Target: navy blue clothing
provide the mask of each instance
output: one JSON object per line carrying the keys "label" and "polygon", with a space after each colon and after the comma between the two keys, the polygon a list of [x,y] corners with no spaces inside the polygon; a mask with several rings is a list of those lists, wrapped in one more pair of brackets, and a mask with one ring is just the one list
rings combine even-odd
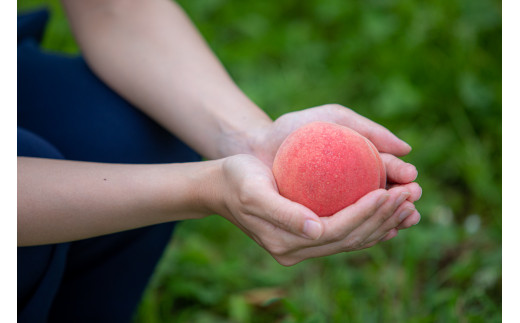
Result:
{"label": "navy blue clothing", "polygon": [[[43,51],[38,45],[48,16],[46,10],[18,16],[18,130],[17,137],[18,156],[115,163],[167,163],[197,161],[201,159],[194,151],[126,101],[100,81],[89,69],[82,57],[71,57]],[[18,248],[18,322],[126,322],[130,321],[147,283],[171,236],[175,223],[166,223],[83,240],[66,243]]]}

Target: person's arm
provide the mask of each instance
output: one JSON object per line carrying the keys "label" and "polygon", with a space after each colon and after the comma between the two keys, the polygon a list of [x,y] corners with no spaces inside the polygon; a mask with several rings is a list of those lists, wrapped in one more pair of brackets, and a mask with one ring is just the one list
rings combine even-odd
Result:
{"label": "person's arm", "polygon": [[414,183],[385,190],[381,189],[370,193],[354,204],[327,218],[320,218],[309,209],[279,195],[270,169],[258,159],[250,155],[238,155],[218,160],[194,163],[141,165],[109,164],[22,157],[18,157],[18,246],[25,246],[72,241],[159,223],[183,219],[200,218],[212,214],[219,214],[240,228],[283,265],[292,265],[305,259],[370,247],[381,241],[395,237],[399,226],[408,227],[419,221],[419,216],[412,203],[419,198],[414,189]]}
{"label": "person's arm", "polygon": [[[280,263],[293,264],[306,258],[363,248],[395,236],[398,229],[406,228],[418,222],[420,217],[413,204],[421,195],[420,187],[412,182],[417,174],[415,168],[390,155],[400,156],[409,153],[410,147],[386,129],[344,107],[331,105],[284,115],[273,123],[267,115],[245,96],[230,78],[178,5],[167,0],[87,0],[81,1],[63,0],[73,30],[88,64],[100,78],[120,94],[206,157],[213,159],[244,153],[254,155],[264,163],[259,166],[257,158],[242,155],[226,158],[221,176],[221,187],[215,191],[220,193],[220,206],[211,209],[234,223],[272,254]],[[287,200],[279,195],[269,167],[279,144],[293,130],[306,123],[319,120],[334,122],[349,126],[371,139],[379,151],[391,154],[384,158],[389,182],[398,184],[386,190],[378,190],[368,194],[350,207],[327,219],[319,219],[305,207]],[[389,199],[382,204],[376,203],[387,193]],[[409,201],[399,202],[405,191]],[[310,234],[304,234],[306,228],[315,228]],[[409,214],[403,221],[398,215]],[[320,225],[314,227],[306,224],[315,222]]]}
{"label": "person's arm", "polygon": [[207,208],[207,200],[212,194],[209,189],[213,187],[221,166],[221,160],[196,163],[149,165],[112,164],[56,160],[40,158],[18,157],[18,242],[20,246],[61,242],[81,239],[169,221],[202,217],[211,213]]}
{"label": "person's arm", "polygon": [[[349,109],[338,105],[329,105],[287,114],[274,122],[241,91],[233,81],[179,6],[169,0],[62,0],[73,30],[88,64],[100,78],[115,90],[207,158],[220,158],[240,153],[253,154],[269,166],[279,145],[288,134],[303,124],[314,121],[328,121],[348,126],[369,138],[381,152],[399,156],[407,154],[410,150],[409,146],[386,129]],[[402,183],[408,183],[418,175],[413,166],[401,162],[400,167],[410,174]]]}
{"label": "person's arm", "polygon": [[260,109],[238,88],[180,7],[174,2],[167,0],[81,0],[68,0],[63,2],[74,34],[89,65],[97,75],[117,92],[180,138],[208,159],[220,158],[238,153],[250,153],[248,141],[254,132],[272,123],[271,119]]}

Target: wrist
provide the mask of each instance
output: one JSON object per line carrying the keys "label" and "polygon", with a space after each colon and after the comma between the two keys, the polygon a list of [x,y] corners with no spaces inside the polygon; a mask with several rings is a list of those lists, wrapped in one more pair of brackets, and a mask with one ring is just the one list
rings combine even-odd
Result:
{"label": "wrist", "polygon": [[219,147],[219,157],[223,158],[239,154],[247,154],[256,155],[260,143],[266,131],[271,125],[273,121],[267,120],[262,120],[247,126],[242,126],[241,129],[228,127],[222,131],[218,145]]}
{"label": "wrist", "polygon": [[216,139],[217,149],[217,158],[223,158],[239,154],[254,154],[257,146],[258,138],[271,126],[273,122],[267,114],[242,93],[240,93],[228,102],[219,103],[219,106],[225,106],[225,109],[217,108],[211,109],[217,112],[218,134]]}
{"label": "wrist", "polygon": [[222,197],[224,196],[225,185],[223,185],[223,167],[225,159],[217,159],[202,162],[192,163],[195,168],[193,172],[190,175],[190,188],[187,192],[188,198],[197,214],[200,214],[199,218],[214,214],[220,213],[223,209],[224,202]]}
{"label": "wrist", "polygon": [[219,195],[221,171],[221,160],[212,160],[208,161],[161,165],[156,171],[154,176],[160,184],[155,186],[152,195],[155,195],[155,207],[158,207],[165,218],[164,221],[170,221],[190,219],[199,219],[214,214],[217,208]]}

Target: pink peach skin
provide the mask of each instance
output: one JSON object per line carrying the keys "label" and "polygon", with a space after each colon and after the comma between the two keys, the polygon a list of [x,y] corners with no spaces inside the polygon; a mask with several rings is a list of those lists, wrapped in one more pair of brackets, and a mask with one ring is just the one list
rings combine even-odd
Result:
{"label": "pink peach skin", "polygon": [[386,171],[378,151],[372,143],[366,138],[350,128],[327,122],[313,122],[302,127],[290,134],[280,146],[274,160],[273,167],[273,172],[280,194],[285,197],[307,207],[320,216],[329,216],[354,203],[363,196],[372,191],[386,186]]}

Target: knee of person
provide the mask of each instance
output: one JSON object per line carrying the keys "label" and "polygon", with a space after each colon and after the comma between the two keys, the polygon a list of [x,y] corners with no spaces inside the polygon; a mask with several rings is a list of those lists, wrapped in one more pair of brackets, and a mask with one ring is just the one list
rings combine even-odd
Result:
{"label": "knee of person", "polygon": [[20,127],[17,127],[17,155],[20,157],[34,157],[45,158],[60,159],[64,159],[64,157],[59,150],[46,140],[30,131]]}

